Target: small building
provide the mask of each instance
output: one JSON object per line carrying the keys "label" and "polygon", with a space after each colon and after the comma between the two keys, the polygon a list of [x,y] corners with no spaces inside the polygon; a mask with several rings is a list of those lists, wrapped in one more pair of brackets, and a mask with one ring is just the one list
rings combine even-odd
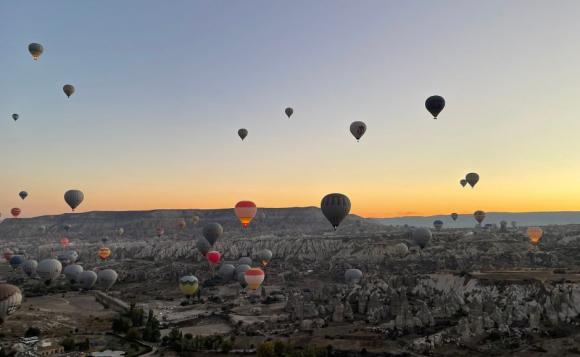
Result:
{"label": "small building", "polygon": [[45,340],[41,340],[36,346],[36,351],[35,351],[38,356],[51,356],[56,354],[60,354],[64,353],[64,347],[59,344],[54,344],[50,341]]}

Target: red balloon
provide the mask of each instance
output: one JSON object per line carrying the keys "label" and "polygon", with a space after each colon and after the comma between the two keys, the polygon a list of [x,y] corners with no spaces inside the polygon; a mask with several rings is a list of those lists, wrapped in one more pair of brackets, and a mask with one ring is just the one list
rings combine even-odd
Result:
{"label": "red balloon", "polygon": [[60,241],[61,246],[64,248],[68,247],[70,242],[69,243],[69,239],[67,237],[63,237]]}
{"label": "red balloon", "polygon": [[12,208],[11,211],[12,216],[16,218],[20,215],[21,211],[21,209],[17,208]]}
{"label": "red balloon", "polygon": [[219,264],[221,259],[221,255],[219,252],[215,251],[211,251],[206,254],[206,258],[210,264],[214,265],[218,265]]}

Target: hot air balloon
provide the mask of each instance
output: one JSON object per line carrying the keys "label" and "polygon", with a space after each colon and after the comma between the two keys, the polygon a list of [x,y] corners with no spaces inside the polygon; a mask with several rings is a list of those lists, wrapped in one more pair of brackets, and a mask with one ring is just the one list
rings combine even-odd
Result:
{"label": "hot air balloon", "polygon": [[212,247],[218,239],[223,233],[223,228],[220,224],[216,223],[210,223],[206,225],[205,225],[202,232],[203,235],[210,244]]}
{"label": "hot air balloon", "polygon": [[70,84],[67,84],[63,86],[63,90],[65,94],[66,94],[69,99],[70,97],[70,96],[74,94],[75,90],[75,88],[74,86]]}
{"label": "hot air balloon", "polygon": [[540,242],[543,234],[543,230],[539,227],[528,227],[527,230],[527,235],[531,244],[536,245],[538,245]]}
{"label": "hot air balloon", "polygon": [[66,266],[63,273],[64,273],[66,280],[72,285],[76,284],[79,280],[79,276],[84,270],[84,269],[81,265],[75,264],[71,264],[67,266]]}
{"label": "hot air balloon", "polygon": [[192,216],[192,219],[191,217],[193,225],[196,225],[200,220],[199,216]]}
{"label": "hot air balloon", "polygon": [[19,308],[22,302],[22,294],[19,288],[15,286],[10,284],[6,284],[2,283],[0,286],[0,325],[6,321],[8,317],[16,312]]}
{"label": "hot air balloon", "polygon": [[288,106],[285,110],[285,113],[288,118],[290,118],[293,114],[293,108],[289,107]]}
{"label": "hot air balloon", "polygon": [[64,248],[67,248],[69,246],[70,242],[68,238],[67,237],[63,237],[60,241],[60,245]]}
{"label": "hot air balloon", "polygon": [[348,284],[358,284],[362,278],[363,276],[363,272],[358,269],[347,269],[345,272],[344,276],[345,280]]}
{"label": "hot air balloon", "polygon": [[7,248],[5,248],[3,254],[4,259],[8,262],[9,262],[12,257],[13,257],[14,253],[11,249]]}
{"label": "hot air balloon", "polygon": [[20,255],[15,255],[10,258],[9,263],[13,270],[15,270],[20,267],[23,263],[24,261],[24,257]]}
{"label": "hot air balloon", "polygon": [[183,230],[185,229],[187,224],[186,223],[185,219],[182,219],[177,222],[178,229],[182,231]]}
{"label": "hot air balloon", "polygon": [[196,247],[199,252],[204,256],[206,256],[208,252],[209,252],[211,248],[211,244],[203,237],[199,237],[196,242]]}
{"label": "hot air balloon", "polygon": [[460,182],[461,186],[464,187],[466,186],[467,182],[467,180],[465,179],[461,179]]}
{"label": "hot air balloon", "polygon": [[479,175],[476,173],[469,173],[466,175],[466,179],[467,183],[469,183],[472,188],[476,185],[479,180]]}
{"label": "hot air balloon", "polygon": [[221,265],[218,271],[218,276],[223,280],[227,282],[228,281],[234,278],[235,271],[235,267],[233,265],[229,264],[225,264]]}
{"label": "hot air balloon", "polygon": [[214,265],[214,266],[219,264],[221,259],[221,255],[219,252],[215,251],[210,251],[206,254],[206,258],[209,264]]}
{"label": "hot air balloon", "polygon": [[65,202],[71,207],[72,211],[73,211],[83,202],[84,198],[84,193],[79,190],[69,190],[65,192],[64,197]]}
{"label": "hot air balloon", "polygon": [[440,220],[435,220],[433,223],[434,228],[438,231],[440,231],[441,230],[443,226],[443,222]]}
{"label": "hot air balloon", "polygon": [[125,231],[123,230],[125,229],[121,227],[117,229],[117,234],[119,237],[123,236],[123,235]]}
{"label": "hot air balloon", "polygon": [[429,229],[420,227],[422,228],[413,229],[412,234],[412,238],[415,243],[416,244],[422,249],[426,247],[429,243],[431,241],[432,235],[431,231]]}
{"label": "hot air balloon", "polygon": [[164,234],[164,228],[162,227],[156,227],[156,234],[158,238],[161,238]]}
{"label": "hot air balloon", "polygon": [[65,232],[69,232],[72,227],[70,224],[65,224],[64,226],[63,224],[63,228]]}
{"label": "hot air balloon", "polygon": [[239,264],[235,269],[235,274],[236,276],[241,273],[244,273],[251,268],[251,266],[247,264]]}
{"label": "hot air balloon", "polygon": [[93,271],[88,270],[90,271],[85,271],[81,272],[78,276],[78,282],[80,287],[84,290],[89,290],[93,287],[97,280],[97,274]]}
{"label": "hot air balloon", "polygon": [[37,268],[37,273],[42,281],[47,285],[50,285],[51,282],[59,276],[62,270],[62,264],[58,260],[54,259],[43,259],[39,264]]}
{"label": "hot air balloon", "polygon": [[433,115],[434,119],[437,119],[438,116],[445,106],[445,101],[443,97],[436,95],[430,97],[426,99],[425,105],[426,109]]}
{"label": "hot air balloon", "polygon": [[16,121],[19,119],[19,114],[14,113],[13,115],[12,113],[12,118],[15,122]]}
{"label": "hot air balloon", "polygon": [[272,258],[273,255],[271,251],[267,249],[264,249],[258,252],[258,260],[260,261],[262,266],[265,267],[267,266]]}
{"label": "hot air balloon", "polygon": [[486,216],[485,212],[480,210],[474,212],[474,217],[476,221],[477,221],[480,226],[482,222],[483,222]]}
{"label": "hot air balloon", "polygon": [[260,286],[264,280],[265,277],[265,273],[259,268],[249,268],[244,274],[245,280],[248,286],[253,290],[257,290]]}
{"label": "hot air balloon", "polygon": [[239,257],[238,264],[241,265],[247,265],[251,266],[253,263],[252,259],[249,257],[241,257],[240,259]]}
{"label": "hot air balloon", "polygon": [[199,282],[197,278],[195,276],[191,275],[187,275],[182,277],[181,277],[179,281],[179,286],[182,293],[188,298],[194,295],[197,291],[199,287]]}
{"label": "hot air balloon", "polygon": [[457,214],[459,213],[453,213],[452,212],[451,217],[453,220],[454,221],[456,221],[459,215]]}
{"label": "hot air balloon", "polygon": [[257,212],[257,208],[254,202],[248,201],[239,201],[235,206],[235,213],[244,228],[247,227],[252,220],[255,216]]}
{"label": "hot air balloon", "polygon": [[247,285],[245,278],[245,272],[252,268],[251,267],[250,265],[243,264],[237,266],[234,274],[238,282],[241,286],[244,289]]}
{"label": "hot air balloon", "polygon": [[394,254],[395,254],[400,257],[404,257],[408,255],[409,251],[409,250],[408,246],[404,243],[400,242],[402,243],[397,243],[394,247]]}
{"label": "hot air balloon", "polygon": [[238,130],[238,134],[242,141],[243,141],[248,134],[248,130],[243,128],[242,128]]}
{"label": "hot air balloon", "polygon": [[19,196],[23,201],[28,195],[29,194],[25,191],[22,191],[20,193],[19,191]]}
{"label": "hot air balloon", "polygon": [[110,257],[111,253],[111,251],[109,248],[105,247],[101,247],[98,251],[98,256],[102,261],[106,260]]}
{"label": "hot air balloon", "polygon": [[11,211],[12,216],[15,218],[17,218],[21,213],[21,209],[19,208],[12,208]]}
{"label": "hot air balloon", "polygon": [[38,262],[35,260],[26,260],[22,265],[22,269],[25,274],[29,277],[32,277],[36,275],[36,270],[38,266]]}
{"label": "hot air balloon", "polygon": [[322,212],[327,219],[332,225],[335,230],[346,217],[350,213],[351,203],[347,196],[339,193],[332,193],[327,195],[323,198],[321,202],[321,206]]}
{"label": "hot air balloon", "polygon": [[78,260],[79,256],[78,252],[74,250],[69,250],[71,251],[68,251],[64,254],[70,259],[68,260],[72,263],[74,263]]}
{"label": "hot air balloon", "polygon": [[106,269],[98,272],[97,277],[97,283],[103,290],[108,291],[115,283],[117,281],[118,275],[116,271],[111,269]]}
{"label": "hot air balloon", "polygon": [[367,128],[365,123],[361,121],[356,121],[350,124],[350,131],[352,135],[356,138],[357,142],[359,141],[361,137],[365,134]]}
{"label": "hot air balloon", "polygon": [[42,55],[43,51],[43,47],[41,44],[35,43],[30,43],[28,46],[28,50],[34,60],[38,60],[41,55]]}

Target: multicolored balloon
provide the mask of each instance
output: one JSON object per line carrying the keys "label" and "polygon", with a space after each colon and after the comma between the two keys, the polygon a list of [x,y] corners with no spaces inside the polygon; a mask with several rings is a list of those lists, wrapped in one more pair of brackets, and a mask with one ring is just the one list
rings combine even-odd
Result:
{"label": "multicolored balloon", "polygon": [[235,206],[235,213],[244,228],[248,226],[257,213],[257,208],[254,202],[250,201],[239,201]]}

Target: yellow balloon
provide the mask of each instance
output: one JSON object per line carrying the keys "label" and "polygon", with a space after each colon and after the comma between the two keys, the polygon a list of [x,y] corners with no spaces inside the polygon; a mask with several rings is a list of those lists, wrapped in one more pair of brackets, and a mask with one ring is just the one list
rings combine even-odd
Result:
{"label": "yellow balloon", "polygon": [[191,276],[185,276],[180,279],[180,282],[179,286],[182,293],[187,296],[192,296],[195,294],[199,287],[198,279],[196,277],[189,275]]}
{"label": "yellow balloon", "polygon": [[530,241],[533,245],[537,245],[539,244],[543,234],[543,230],[539,227],[528,227],[527,232],[528,237]]}

